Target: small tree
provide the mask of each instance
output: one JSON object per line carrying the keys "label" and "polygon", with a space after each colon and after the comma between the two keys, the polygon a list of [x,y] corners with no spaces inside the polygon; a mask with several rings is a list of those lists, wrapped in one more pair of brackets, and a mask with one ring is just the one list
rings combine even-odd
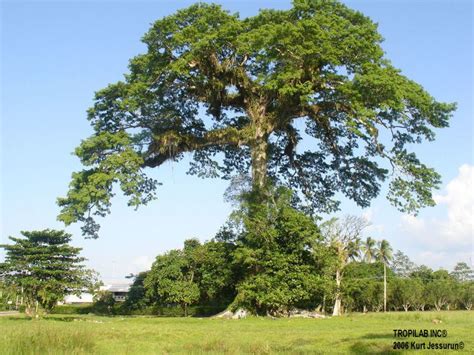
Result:
{"label": "small tree", "polygon": [[350,260],[358,257],[360,253],[360,236],[364,228],[368,227],[368,223],[364,218],[353,216],[347,216],[340,220],[334,218],[326,222],[321,225],[321,232],[328,246],[333,249],[337,257],[334,267],[335,267],[335,278],[336,284],[335,301],[333,311],[333,316],[338,316],[342,314],[341,303],[341,284],[344,269]]}
{"label": "small tree", "polygon": [[99,314],[103,314],[112,315],[114,312],[114,306],[116,303],[115,299],[112,292],[104,290],[100,291],[95,295],[94,300],[94,311]]}
{"label": "small tree", "polygon": [[361,261],[363,262],[352,262],[347,265],[344,271],[344,278],[342,284],[345,308],[349,309],[348,304],[352,299],[353,310],[357,309],[364,312],[371,311],[380,311],[383,306],[383,284],[380,280],[382,277],[382,272],[380,263],[376,262],[372,263],[368,263]]}
{"label": "small tree", "polygon": [[7,285],[4,280],[0,277],[0,310],[9,309],[13,306],[15,298],[16,296],[17,298],[17,291],[14,286]]}
{"label": "small tree", "polygon": [[150,271],[146,277],[144,283],[147,295],[151,301],[157,304],[162,305],[178,304],[183,308],[184,316],[187,316],[187,307],[199,300],[199,288],[194,279],[195,271],[191,266],[188,258],[186,258],[184,252],[180,250],[173,250],[165,254],[157,256]]}
{"label": "small tree", "polygon": [[56,304],[68,294],[79,294],[85,289],[89,289],[96,285],[96,274],[90,270],[86,270],[82,263],[86,259],[79,256],[81,248],[72,247],[68,244],[71,240],[71,235],[62,231],[45,229],[41,231],[22,231],[23,238],[8,237],[14,243],[10,245],[0,245],[6,252],[5,262],[0,265],[0,273],[6,284],[22,289],[28,315],[38,315],[38,306],[40,306],[47,312],[53,309]]}
{"label": "small tree", "polygon": [[467,310],[471,310],[474,302],[474,281],[469,281],[460,285],[459,300],[460,304]]}
{"label": "small tree", "polygon": [[415,263],[412,262],[409,258],[409,257],[399,250],[396,250],[398,251],[394,253],[392,262],[391,264],[391,268],[393,271],[398,277],[407,278],[415,271],[416,267]]}
{"label": "small tree", "polygon": [[418,299],[423,293],[423,286],[422,282],[418,279],[409,279],[396,278],[393,280],[392,293],[392,299],[393,305],[397,308],[403,308],[406,313],[410,307],[414,307],[417,303]]}
{"label": "small tree", "polygon": [[437,311],[440,311],[444,307],[449,307],[449,305],[453,300],[455,296],[455,291],[456,285],[453,279],[446,270],[440,270],[433,272],[433,280],[427,284],[427,293],[430,303],[434,306]]}
{"label": "small tree", "polygon": [[472,269],[467,263],[463,262],[458,262],[455,266],[452,273],[451,274],[457,281],[461,282],[470,281],[474,280],[474,273]]}

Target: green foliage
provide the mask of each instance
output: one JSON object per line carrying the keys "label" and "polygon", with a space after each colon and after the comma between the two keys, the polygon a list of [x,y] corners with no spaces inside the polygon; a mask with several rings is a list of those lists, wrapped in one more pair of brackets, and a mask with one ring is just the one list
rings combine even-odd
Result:
{"label": "green foliage", "polygon": [[415,269],[411,272],[410,277],[414,278],[418,278],[424,282],[425,283],[427,283],[433,280],[433,270],[430,268],[424,265],[420,265],[420,266],[413,268]]}
{"label": "green foliage", "polygon": [[8,238],[14,243],[9,245],[0,245],[6,252],[5,262],[0,265],[1,276],[6,284],[22,292],[21,296],[25,298],[28,313],[33,313],[35,306],[36,301],[45,311],[49,311],[68,294],[78,294],[87,289],[91,289],[98,286],[97,276],[93,271],[85,269],[82,263],[85,259],[79,256],[81,249],[73,247],[68,244],[71,240],[71,235],[61,231],[45,229],[41,231],[21,232],[24,238]]}
{"label": "green foliage", "polygon": [[[194,153],[189,172],[202,177],[221,177],[226,179],[237,174],[247,175],[252,169],[252,186],[262,188],[268,180],[286,185],[296,191],[294,198],[311,211],[331,212],[338,209],[338,192],[365,208],[379,194],[382,182],[393,175],[388,198],[396,207],[405,212],[417,212],[421,207],[433,205],[432,190],[440,185],[440,176],[409,151],[413,144],[434,140],[434,129],[446,127],[456,105],[437,102],[418,84],[404,76],[385,58],[376,24],[359,12],[350,9],[340,2],[327,0],[295,0],[290,10],[262,10],[255,16],[242,19],[214,4],[199,3],[156,21],[142,39],[148,51],[131,59],[125,79],[98,91],[87,115],[95,133],[82,142],[75,152],[86,169],[73,174],[67,197],[57,200],[62,209],[58,218],[65,223],[84,222],[83,233],[97,238],[98,225],[94,218],[109,213],[114,183],[118,183],[133,207],[151,201],[158,183],[144,174],[144,168],[157,167],[169,160],[179,161],[188,153]],[[296,121],[305,121],[304,132],[316,140],[316,150],[296,151],[303,134],[297,128]]]}
{"label": "green foliage", "polygon": [[[383,269],[381,263],[351,262],[345,267],[344,274],[342,281],[342,299],[346,311],[380,311],[383,306]],[[389,280],[393,277],[389,274]]]}
{"label": "green foliage", "polygon": [[410,307],[415,307],[415,305],[421,302],[421,299],[424,295],[424,286],[422,282],[418,279],[414,278],[413,279],[409,278],[395,278],[390,285],[392,290],[392,296],[391,303],[395,309],[403,309],[407,312]]}
{"label": "green foliage", "polygon": [[[150,314],[168,314],[173,311],[175,305],[179,305],[183,308],[178,312],[181,316],[184,312],[190,315],[206,314],[213,310],[221,310],[231,303],[235,296],[235,285],[233,265],[233,243],[214,240],[201,244],[197,239],[190,239],[185,241],[183,250],[174,250],[162,255],[157,256],[151,270],[137,275],[123,306],[123,311],[137,313],[146,308],[153,307]],[[192,308],[188,305],[199,303],[197,307]]]}
{"label": "green foliage", "polygon": [[[16,306],[16,298],[17,292],[16,288],[12,285],[8,285],[2,278],[2,276],[1,275],[0,277],[0,311],[9,310]],[[0,272],[0,276],[1,274],[1,270]]]}
{"label": "green foliage", "polygon": [[451,273],[453,277],[457,280],[461,282],[469,281],[473,281],[474,279],[474,272],[470,266],[467,263],[463,262],[458,262],[455,266],[452,273]]}
{"label": "green foliage", "polygon": [[268,192],[271,196],[268,200],[261,197],[260,193],[249,194],[242,205],[240,210],[233,215],[240,223],[243,230],[238,240],[235,255],[235,262],[242,268],[243,276],[237,287],[238,292],[233,307],[241,306],[258,314],[276,314],[290,310],[295,307],[307,307],[315,304],[318,296],[322,296],[324,280],[319,271],[319,266],[324,266],[325,260],[315,260],[310,250],[322,247],[320,233],[313,220],[291,206],[291,194],[287,189],[279,188]]}
{"label": "green foliage", "polygon": [[474,302],[474,281],[469,281],[464,283],[458,288],[459,294],[458,300],[462,307],[467,310],[471,310]]}
{"label": "green foliage", "polygon": [[98,312],[94,309],[94,305],[92,304],[66,304],[62,305],[59,305],[54,308],[50,313],[51,314],[61,314],[65,315],[74,314],[89,314],[91,313],[100,314],[100,312]]}
{"label": "green foliage", "polygon": [[438,311],[445,307],[449,307],[451,303],[455,301],[457,290],[456,291],[457,286],[454,279],[451,277],[447,271],[442,269],[437,271],[433,272],[433,280],[426,285],[427,294],[428,298],[428,302],[432,304]]}
{"label": "green foliage", "polygon": [[415,265],[404,253],[399,250],[397,250],[397,252],[393,255],[393,259],[391,264],[391,268],[397,276],[405,278],[410,277],[410,275],[415,269]]}
{"label": "green foliage", "polygon": [[213,240],[203,244],[195,255],[195,261],[197,268],[196,280],[200,290],[200,303],[207,304],[228,304],[235,298],[235,272],[233,262],[233,254],[235,246],[230,243]]}
{"label": "green foliage", "polygon": [[131,310],[135,310],[144,308],[150,301],[146,298],[146,292],[144,284],[144,281],[149,272],[150,271],[145,271],[133,276],[135,277],[133,283],[130,287],[126,299],[124,303],[124,308]]}
{"label": "green foliage", "polygon": [[375,258],[382,263],[386,265],[388,265],[390,261],[391,261],[393,257],[392,253],[392,249],[388,241],[386,240],[382,240],[378,242],[378,247],[376,251],[376,255]]}
{"label": "green foliage", "polygon": [[163,255],[158,255],[150,271],[144,281],[147,296],[158,304],[166,305],[178,304],[182,306],[185,313],[188,305],[195,303],[199,300],[199,289],[197,285],[193,280],[195,271],[192,266],[189,259],[187,259],[183,251],[179,250],[173,250]]}
{"label": "green foliage", "polygon": [[114,298],[112,293],[108,291],[99,291],[95,296],[95,301],[93,305],[93,307],[94,313],[101,314],[110,315],[114,314],[114,307],[116,304],[116,302]]}

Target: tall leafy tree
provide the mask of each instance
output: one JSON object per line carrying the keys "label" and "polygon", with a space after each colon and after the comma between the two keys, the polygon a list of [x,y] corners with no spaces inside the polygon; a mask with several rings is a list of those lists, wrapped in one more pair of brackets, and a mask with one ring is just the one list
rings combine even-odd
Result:
{"label": "tall leafy tree", "polygon": [[0,274],[6,284],[12,285],[19,289],[22,289],[28,313],[38,315],[38,305],[42,307],[45,311],[49,311],[68,294],[80,294],[83,290],[98,286],[96,275],[93,271],[85,269],[83,263],[86,259],[80,256],[81,248],[72,247],[69,243],[72,237],[71,235],[62,231],[46,229],[41,231],[21,231],[22,238],[8,237],[14,243],[0,245],[6,252],[5,262],[0,264]]}
{"label": "tall leafy tree", "polygon": [[[97,238],[98,225],[94,218],[109,213],[114,183],[118,184],[134,207],[145,204],[153,198],[158,183],[145,174],[146,168],[155,168],[167,161],[179,161],[189,152],[193,158],[189,173],[204,177],[221,177],[226,179],[238,173],[250,173],[253,189],[263,187],[267,180],[274,180],[297,191],[303,205],[312,211],[332,212],[338,208],[337,191],[365,207],[379,194],[381,183],[391,176],[388,200],[403,212],[416,212],[420,207],[433,205],[432,192],[440,183],[440,175],[420,161],[410,149],[413,144],[435,139],[434,129],[446,127],[455,105],[438,102],[418,84],[406,77],[385,58],[376,24],[363,14],[333,0],[294,0],[290,10],[262,10],[255,16],[242,19],[213,4],[197,4],[155,22],[142,39],[148,49],[145,53],[132,58],[125,79],[98,91],[87,116],[95,132],[74,151],[86,168],[73,174],[67,196],[58,200],[61,210],[59,219],[65,223],[84,222],[83,232]],[[312,138],[311,150],[296,149],[304,133]],[[304,131],[297,128],[297,122],[304,122]]]}
{"label": "tall leafy tree", "polygon": [[384,312],[386,312],[387,308],[387,266],[392,259],[392,249],[388,241],[387,240],[383,240],[378,242],[378,248],[376,253],[376,257],[378,261],[379,261],[383,264],[384,270]]}

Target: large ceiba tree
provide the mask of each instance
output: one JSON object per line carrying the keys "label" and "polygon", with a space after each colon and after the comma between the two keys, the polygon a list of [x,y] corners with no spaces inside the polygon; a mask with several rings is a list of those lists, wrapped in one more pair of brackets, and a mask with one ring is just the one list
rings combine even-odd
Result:
{"label": "large ceiba tree", "polygon": [[[268,181],[288,186],[297,191],[302,203],[314,211],[330,212],[339,208],[335,193],[340,192],[364,208],[379,193],[382,181],[391,176],[388,199],[401,210],[414,213],[421,207],[434,204],[431,192],[440,182],[439,174],[419,161],[415,154],[409,150],[412,144],[434,139],[433,128],[446,127],[455,105],[438,102],[419,85],[402,75],[384,56],[377,27],[368,17],[335,1],[313,0],[295,0],[290,10],[261,10],[256,16],[242,19],[216,5],[200,3],[157,21],[142,39],[148,48],[147,52],[132,58],[126,78],[97,92],[87,116],[96,132],[81,143],[75,152],[86,169],[73,174],[67,197],[58,199],[62,210],[58,218],[67,224],[84,221],[83,231],[90,236],[97,236],[98,226],[93,218],[109,212],[114,183],[118,183],[132,206],[144,205],[153,198],[158,183],[145,174],[146,168],[155,168],[167,161],[177,161],[192,153],[191,173],[203,177],[229,178],[238,174],[250,174],[254,188],[261,188]],[[296,147],[305,135],[311,136],[307,151]]]}

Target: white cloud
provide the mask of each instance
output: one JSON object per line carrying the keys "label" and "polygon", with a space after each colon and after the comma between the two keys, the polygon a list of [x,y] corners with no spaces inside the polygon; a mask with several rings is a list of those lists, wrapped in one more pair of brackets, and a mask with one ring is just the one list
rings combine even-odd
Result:
{"label": "white cloud", "polygon": [[472,242],[473,230],[474,206],[474,166],[465,164],[460,167],[458,176],[447,184],[447,193],[444,195],[439,195],[435,196],[435,199],[438,204],[443,204],[447,205],[448,211],[448,220],[444,222],[443,228],[444,228],[443,234],[456,238],[460,236],[469,237]]}
{"label": "white cloud", "polygon": [[404,215],[401,219],[401,228],[405,233],[405,241],[421,251],[414,258],[416,262],[433,265],[452,266],[458,261],[468,261],[472,259],[474,206],[474,166],[465,164],[459,168],[459,174],[447,184],[444,194],[434,196],[438,205],[437,210],[445,205],[446,211],[445,217],[431,218],[426,218]]}
{"label": "white cloud", "polygon": [[362,213],[362,217],[368,222],[370,223],[369,225],[366,229],[366,233],[371,234],[382,234],[384,231],[384,226],[381,224],[375,224],[374,221],[374,217],[376,210],[375,212],[373,208],[368,208]]}
{"label": "white cloud", "polygon": [[441,267],[447,270],[451,270],[454,268],[455,264],[461,261],[468,263],[472,266],[472,256],[471,252],[467,251],[446,252],[444,251],[434,251],[426,250],[428,251],[423,251],[413,254],[412,260],[418,265],[426,265],[435,269],[435,270]]}

